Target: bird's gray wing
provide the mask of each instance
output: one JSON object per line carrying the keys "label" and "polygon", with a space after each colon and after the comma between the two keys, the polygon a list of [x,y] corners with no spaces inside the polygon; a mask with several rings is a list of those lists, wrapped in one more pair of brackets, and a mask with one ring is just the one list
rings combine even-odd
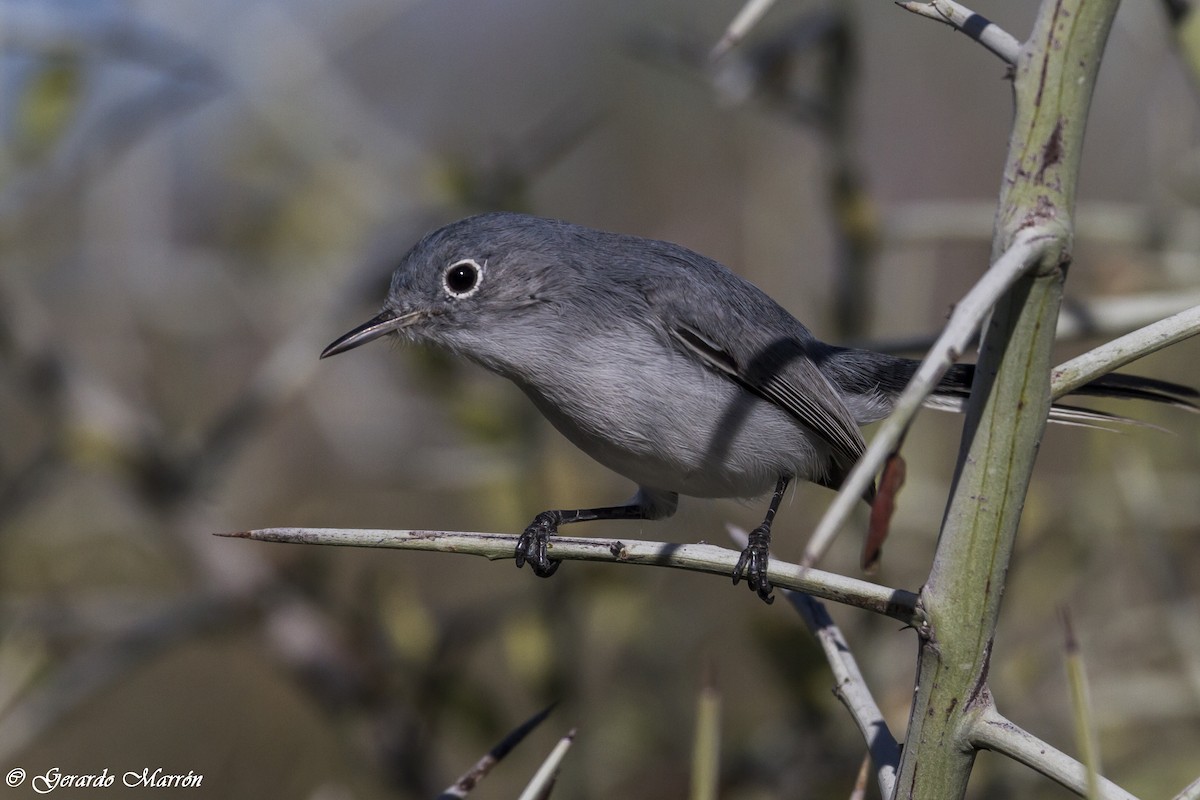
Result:
{"label": "bird's gray wing", "polygon": [[[805,351],[803,343],[794,337],[785,335],[768,342],[760,335],[739,339],[736,344],[720,344],[694,324],[675,320],[668,327],[670,335],[685,349],[710,368],[722,374],[752,393],[783,409],[828,444],[832,452],[833,467],[827,477],[830,488],[837,488],[864,451],[865,444],[855,421],[836,390],[820,371]],[[747,345],[747,339],[757,339],[760,346]],[[867,491],[868,500],[874,491]]]}
{"label": "bird's gray wing", "polygon": [[[644,313],[673,344],[708,368],[783,410],[828,445],[832,457],[825,476],[803,476],[837,489],[866,448],[856,422],[837,389],[814,360],[813,348],[825,348],[802,324],[757,287],[734,274],[718,262],[672,243],[620,236],[611,243],[611,259],[606,263],[607,287],[618,286],[630,292],[624,299],[631,304],[644,304]],[[863,496],[869,501],[874,495],[873,486]]]}

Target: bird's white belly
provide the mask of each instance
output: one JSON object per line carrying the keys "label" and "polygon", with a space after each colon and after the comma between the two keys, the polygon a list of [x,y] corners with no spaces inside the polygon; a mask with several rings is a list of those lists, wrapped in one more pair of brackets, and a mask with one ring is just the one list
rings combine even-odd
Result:
{"label": "bird's white belly", "polygon": [[790,415],[679,353],[654,369],[638,369],[636,364],[605,371],[604,379],[597,381],[596,362],[589,363],[585,391],[567,385],[572,371],[558,372],[557,380],[537,386],[521,385],[542,412],[570,441],[605,466],[645,487],[699,497],[756,497],[771,490],[782,473],[806,480],[822,475],[829,456],[825,443],[800,426]]}

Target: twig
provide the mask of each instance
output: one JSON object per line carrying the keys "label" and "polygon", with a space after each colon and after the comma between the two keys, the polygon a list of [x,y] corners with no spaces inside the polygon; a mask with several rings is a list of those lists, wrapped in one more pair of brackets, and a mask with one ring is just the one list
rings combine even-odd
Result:
{"label": "twig", "polygon": [[1174,800],[1200,800],[1200,776],[1196,780],[1191,783],[1172,799]]}
{"label": "twig", "polygon": [[946,24],[974,39],[1010,65],[1015,65],[1020,54],[1021,44],[1017,39],[986,18],[972,11],[954,0],[934,0],[923,2],[897,0],[897,5],[911,12]]}
{"label": "twig", "polygon": [[[271,542],[389,548],[460,553],[482,556],[493,560],[513,558],[517,536],[506,534],[416,530],[347,529],[338,528],[271,528],[265,529],[215,534],[221,536]],[[679,544],[647,541],[588,538],[570,536],[551,539],[553,559],[613,562],[662,566],[730,576],[741,553],[709,544]],[[917,628],[924,625],[924,616],[916,607],[916,594],[785,562],[771,558],[768,573],[772,585],[804,592],[829,600],[880,613]]]}
{"label": "twig", "polygon": [[783,594],[799,612],[810,630],[821,644],[836,680],[835,694],[852,716],[864,738],[876,770],[876,777],[882,797],[887,798],[893,795],[900,759],[900,749],[870,691],[851,651],[839,628],[835,624],[822,603],[803,593],[788,590]]}
{"label": "twig", "polygon": [[571,729],[559,742],[551,752],[520,796],[518,800],[541,800],[550,796],[561,763],[573,742],[576,733],[576,729]]}
{"label": "twig", "polygon": [[1058,399],[1094,379],[1146,355],[1200,333],[1200,304],[1111,341],[1064,363],[1053,370],[1051,388],[1052,398]]}
{"label": "twig", "polygon": [[754,25],[761,19],[776,0],[748,0],[730,24],[721,38],[713,48],[710,54],[710,60],[715,61],[721,58],[740,42]]}
{"label": "twig", "polygon": [[[969,732],[969,740],[972,745],[1008,756],[1081,796],[1086,795],[1087,785],[1086,769],[1079,762],[1011,722],[999,713],[994,706],[990,705],[982,715],[976,719]],[[1102,776],[1098,776],[1098,797],[1108,800],[1137,800],[1134,796]]]}
{"label": "twig", "polygon": [[1038,225],[1023,229],[1015,238],[1013,244],[993,265],[957,305],[946,327],[897,401],[893,413],[882,425],[865,453],[851,473],[815,530],[800,563],[806,567],[818,563],[877,473],[902,440],[918,410],[948,369],[966,348],[996,301],[1027,271],[1041,260],[1047,247],[1055,242],[1054,236]]}
{"label": "twig", "polygon": [[453,800],[466,797],[491,770],[500,761],[520,743],[531,732],[546,719],[556,705],[551,704],[510,732],[451,786],[446,789],[438,796],[437,800]]}
{"label": "twig", "polygon": [[[876,777],[882,797],[887,798],[893,795],[900,758],[900,749],[868,687],[846,640],[822,603],[804,592],[783,589],[784,596],[800,614],[807,627],[821,645],[835,678],[835,695],[845,706],[860,730],[868,746],[869,757],[876,767]],[[744,547],[749,539],[745,531],[731,525],[727,527],[737,546]]]}

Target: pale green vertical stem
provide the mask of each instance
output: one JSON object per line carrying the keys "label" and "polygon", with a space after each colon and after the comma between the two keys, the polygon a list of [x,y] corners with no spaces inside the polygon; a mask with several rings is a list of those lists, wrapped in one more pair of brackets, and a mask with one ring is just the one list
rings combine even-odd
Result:
{"label": "pale green vertical stem", "polygon": [[1086,773],[1087,793],[1088,800],[1097,800],[1101,797],[1100,778],[1100,751],[1098,735],[1094,724],[1086,672],[1079,643],[1075,636],[1069,613],[1063,609],[1063,621],[1066,635],[1065,664],[1075,725],[1076,739]]}
{"label": "pale green vertical stem", "polygon": [[1005,579],[1019,520],[1050,402],[1050,354],[1071,242],[1071,218],[1085,123],[1099,63],[1118,0],[1045,0],[1014,73],[1015,117],[1000,196],[993,248],[993,261],[1009,248],[1019,230],[1035,227],[1056,240],[1045,259],[998,303],[986,332],[966,422],[955,485],[944,520],[933,568],[920,598],[932,624],[920,652],[917,686],[896,796],[947,799],[964,795],[976,751],[970,740],[971,728],[991,705],[986,678]]}
{"label": "pale green vertical stem", "polygon": [[692,775],[689,800],[717,800],[719,785],[720,725],[721,698],[715,687],[710,684],[701,689],[697,703],[697,717],[692,757]]}

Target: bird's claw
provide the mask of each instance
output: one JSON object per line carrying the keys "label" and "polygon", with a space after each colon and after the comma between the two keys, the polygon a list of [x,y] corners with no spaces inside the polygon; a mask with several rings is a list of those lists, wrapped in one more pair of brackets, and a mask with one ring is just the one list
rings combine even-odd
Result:
{"label": "bird's claw", "polygon": [[753,591],[767,604],[773,603],[772,587],[767,576],[769,553],[770,530],[761,526],[750,533],[747,546],[742,552],[732,575],[732,582],[736,585],[744,574],[749,588]]}
{"label": "bird's claw", "polygon": [[551,511],[538,514],[518,539],[515,552],[515,561],[518,569],[528,562],[535,575],[545,578],[551,576],[558,568],[562,561],[550,559],[548,555],[549,538],[557,533],[558,519]]}

